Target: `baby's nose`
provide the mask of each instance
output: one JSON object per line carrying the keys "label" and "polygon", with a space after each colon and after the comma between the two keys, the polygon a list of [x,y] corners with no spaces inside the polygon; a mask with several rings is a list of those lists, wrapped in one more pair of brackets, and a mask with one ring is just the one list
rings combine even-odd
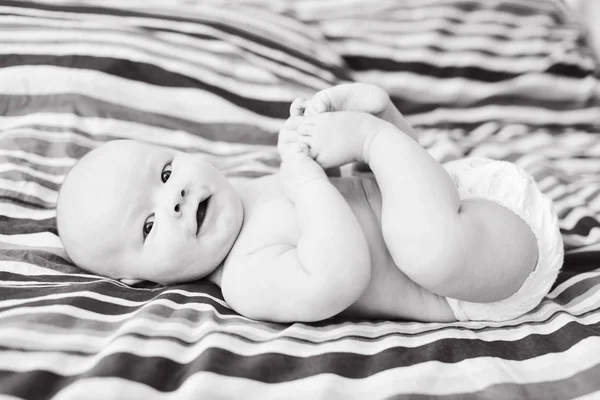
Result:
{"label": "baby's nose", "polygon": [[177,215],[181,215],[182,207],[185,202],[186,196],[188,194],[188,190],[184,188],[180,188],[173,191],[171,191],[169,198],[167,201],[167,206],[170,211],[174,211]]}

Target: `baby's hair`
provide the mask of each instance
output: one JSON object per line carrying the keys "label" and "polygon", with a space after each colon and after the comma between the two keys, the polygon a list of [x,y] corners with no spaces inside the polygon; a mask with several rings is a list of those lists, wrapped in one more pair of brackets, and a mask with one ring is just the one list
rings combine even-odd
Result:
{"label": "baby's hair", "polygon": [[87,155],[91,153],[95,149],[91,149],[74,163],[69,169],[65,175],[63,181],[62,181],[58,190],[56,204],[55,208],[56,210],[56,223],[58,236],[60,237],[60,230],[58,224],[58,219],[60,203],[61,194],[63,193],[63,189],[71,173],[75,168]]}
{"label": "baby's hair", "polygon": [[63,180],[60,185],[57,196],[55,209],[56,211],[56,219],[55,217],[57,234],[63,245],[63,249],[66,254],[70,260],[74,263],[72,256],[68,251],[62,238],[61,234],[61,230],[60,226],[59,221],[61,202],[60,200],[63,193],[63,190],[65,186],[65,183],[68,179],[70,174],[76,166],[81,160],[85,155],[81,159],[77,160],[69,169],[65,175]]}
{"label": "baby's hair", "polygon": [[69,169],[65,175],[63,180],[60,185],[58,191],[55,208],[56,212],[56,226],[57,234],[63,246],[63,249],[70,261],[78,267],[87,271],[91,273],[97,273],[75,262],[73,255],[69,251],[66,244],[65,236],[61,234],[61,223],[64,217],[64,213],[67,211],[61,209],[62,205],[61,198],[64,194],[64,190],[67,185],[66,184],[75,168],[90,154],[95,150],[93,148],[85,154],[72,165]]}
{"label": "baby's hair", "polygon": [[68,178],[70,173],[79,160],[78,160],[67,172],[64,177],[64,178],[59,187],[57,197],[55,209],[56,209],[56,223],[57,233],[60,239],[60,230],[58,222],[59,211],[60,205],[60,199],[64,185],[65,182]]}
{"label": "baby's hair", "polygon": [[60,230],[58,224],[58,219],[60,203],[61,194],[63,193],[63,189],[71,173],[75,168],[79,164],[91,153],[98,147],[91,149],[75,162],[69,169],[65,175],[63,181],[62,181],[58,190],[56,204],[55,208],[56,210],[56,223],[58,236],[60,237]]}

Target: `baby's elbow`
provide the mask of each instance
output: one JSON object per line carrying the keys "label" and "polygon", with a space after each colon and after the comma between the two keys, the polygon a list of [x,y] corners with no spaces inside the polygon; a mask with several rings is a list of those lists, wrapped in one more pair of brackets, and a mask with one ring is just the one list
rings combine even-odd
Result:
{"label": "baby's elbow", "polygon": [[338,314],[346,309],[356,302],[363,294],[366,290],[370,282],[371,276],[371,265],[369,252],[355,252],[353,258],[349,259],[331,269],[337,271],[336,275],[332,274],[324,275],[315,278],[311,299],[312,305],[315,309],[320,309],[324,315],[331,316]]}
{"label": "baby's elbow", "polygon": [[371,264],[369,258],[358,258],[351,263],[354,265],[348,265],[348,273],[343,272],[338,276],[333,278],[328,286],[334,302],[336,297],[346,305],[340,308],[340,312],[351,305],[359,299],[366,290],[371,280]]}
{"label": "baby's elbow", "polygon": [[349,272],[348,277],[354,281],[366,285],[370,281],[371,273],[371,258],[369,249],[365,239],[365,242],[352,247],[346,254],[346,266],[345,270]]}

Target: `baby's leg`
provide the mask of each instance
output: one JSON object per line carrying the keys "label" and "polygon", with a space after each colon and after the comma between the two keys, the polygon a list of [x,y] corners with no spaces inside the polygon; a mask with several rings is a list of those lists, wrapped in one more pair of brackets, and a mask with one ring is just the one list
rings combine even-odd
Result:
{"label": "baby's leg", "polygon": [[419,144],[387,122],[368,114],[352,112],[334,112],[298,118],[297,139],[310,147],[310,153],[323,167],[353,161],[365,162],[371,167],[382,195],[381,229],[388,249],[397,266],[412,280],[426,289],[438,295],[471,302],[492,302],[507,298],[518,290],[535,266],[537,254],[537,244],[534,236],[526,223],[510,210],[486,199],[472,199],[462,202],[452,179],[443,167]]}
{"label": "baby's leg", "polygon": [[537,245],[535,237],[529,227],[519,216],[497,203],[487,199],[475,198],[462,201],[452,180],[442,166],[414,141],[395,129],[386,129],[379,132],[370,142],[370,146],[363,151],[364,157],[374,174],[382,194],[382,232],[390,253],[398,267],[414,281],[431,292],[443,296],[478,303],[494,302],[505,299],[517,292],[536,265],[537,255]]}

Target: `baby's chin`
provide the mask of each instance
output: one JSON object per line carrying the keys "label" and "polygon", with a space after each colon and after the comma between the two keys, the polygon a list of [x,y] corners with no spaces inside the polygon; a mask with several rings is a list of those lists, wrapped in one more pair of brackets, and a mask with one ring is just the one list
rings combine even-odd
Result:
{"label": "baby's chin", "polygon": [[[212,266],[200,265],[178,265],[171,268],[167,268],[163,265],[153,265],[147,262],[142,266],[136,266],[134,262],[128,261],[120,257],[115,257],[115,253],[109,253],[97,252],[95,257],[93,257],[94,261],[85,258],[71,259],[72,262],[80,268],[90,273],[101,276],[117,280],[149,281],[164,285],[170,285],[183,283],[197,280],[205,278],[211,275],[219,268],[220,264]],[[102,262],[98,262],[94,260],[102,260]]]}
{"label": "baby's chin", "polygon": [[180,284],[205,279],[215,273],[221,265],[219,264],[213,266],[201,265],[179,266],[168,269],[166,269],[149,265],[144,266],[145,273],[136,275],[131,273],[128,278],[120,278],[123,279],[139,279],[153,282],[165,285],[169,285]]}
{"label": "baby's chin", "polygon": [[176,272],[157,275],[152,275],[142,279],[157,283],[164,285],[169,285],[180,284],[193,281],[199,280],[205,278],[212,273],[212,271],[208,273],[193,273],[184,275]]}

